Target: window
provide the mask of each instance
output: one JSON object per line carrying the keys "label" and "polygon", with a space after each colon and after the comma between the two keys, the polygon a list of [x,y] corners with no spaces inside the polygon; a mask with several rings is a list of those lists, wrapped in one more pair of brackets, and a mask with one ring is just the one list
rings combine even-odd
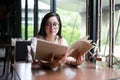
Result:
{"label": "window", "polygon": [[68,0],[66,1],[59,0],[59,1],[56,0],[57,12],[60,16],[62,21],[62,25],[63,27],[62,29],[63,33],[62,31],[63,36],[67,39],[69,45],[73,43],[75,41],[81,39],[81,38],[86,36],[86,1],[75,0],[69,1]]}
{"label": "window", "polygon": [[[26,4],[25,0],[21,0],[22,12],[22,22],[21,20],[22,27],[22,31],[21,29],[22,33],[22,39],[25,39],[25,36],[27,36],[29,40],[30,39],[33,37],[34,33],[34,0],[29,0],[27,3],[28,9],[27,10],[28,14],[27,12],[28,19],[27,17],[28,22],[27,20],[28,27],[27,25],[27,30],[25,28],[25,8]],[[38,0],[38,32],[39,30],[40,25],[41,21],[41,20],[46,13],[49,12],[50,12],[50,4],[46,4],[46,3],[42,2],[42,0]],[[50,1],[46,2],[49,3],[50,3]],[[25,34],[26,32],[27,31],[27,35]]]}

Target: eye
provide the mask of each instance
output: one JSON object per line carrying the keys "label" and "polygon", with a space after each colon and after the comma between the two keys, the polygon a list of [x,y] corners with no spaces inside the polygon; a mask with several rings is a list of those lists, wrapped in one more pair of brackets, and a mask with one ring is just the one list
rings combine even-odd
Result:
{"label": "eye", "polygon": [[57,26],[57,24],[53,24],[53,26]]}
{"label": "eye", "polygon": [[54,23],[53,26],[58,26],[59,24],[58,23]]}
{"label": "eye", "polygon": [[50,26],[52,24],[48,23],[47,22],[46,26]]}

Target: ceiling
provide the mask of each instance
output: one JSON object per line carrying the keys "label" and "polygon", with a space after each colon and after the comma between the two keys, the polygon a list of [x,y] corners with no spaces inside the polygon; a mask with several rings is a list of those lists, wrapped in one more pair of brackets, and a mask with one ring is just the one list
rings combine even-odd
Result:
{"label": "ceiling", "polygon": [[[80,12],[81,12],[81,13],[86,11],[86,0],[56,0],[56,3],[58,4],[56,4],[58,8],[59,8],[71,11]],[[105,10],[109,9],[109,0],[102,0],[102,4],[103,10]],[[115,5],[117,5],[117,8],[120,9],[120,0],[115,0]],[[50,4],[50,0],[38,0],[41,1],[47,4]]]}
{"label": "ceiling", "polygon": [[11,4],[16,0],[0,0],[0,5],[7,5]]}
{"label": "ceiling", "polygon": [[[82,13],[86,12],[86,0],[56,0],[57,5],[56,3],[57,8],[60,8],[66,10],[73,11],[77,12]],[[38,4],[39,8],[44,9],[49,9],[50,8],[49,5],[51,0],[39,0],[39,6]],[[111,0],[101,0],[102,2],[102,6],[104,11],[108,11],[109,7],[109,1]],[[5,4],[7,5],[12,3],[16,0],[0,0],[0,5]],[[115,9],[120,9],[120,0],[115,0],[115,6],[116,4]],[[34,3],[34,0],[28,0],[28,4],[29,2],[30,4],[31,5],[32,5],[31,7],[30,5],[31,8],[34,5],[30,3],[32,3]],[[24,1],[26,0],[22,0],[20,1]]]}

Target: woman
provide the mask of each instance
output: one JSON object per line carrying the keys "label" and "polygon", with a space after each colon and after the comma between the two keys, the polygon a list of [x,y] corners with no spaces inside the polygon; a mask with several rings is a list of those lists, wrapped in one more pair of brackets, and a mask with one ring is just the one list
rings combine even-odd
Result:
{"label": "woman", "polygon": [[[62,26],[60,18],[58,14],[56,13],[51,12],[47,14],[46,14],[42,20],[41,24],[40,31],[32,40],[32,44],[31,45],[34,55],[35,55],[36,51],[36,45],[37,39],[41,39],[56,43],[57,44],[65,45],[68,46],[67,42],[65,38],[61,36],[61,30]],[[37,61],[43,66],[47,66],[45,67],[53,68],[57,66],[59,66],[65,63],[71,65],[77,66],[81,64],[83,62],[84,58],[83,57],[85,56],[81,56],[79,51],[80,50],[73,50],[72,52],[74,55],[75,60],[74,61],[72,57],[66,57],[66,55],[60,56],[59,58],[55,58],[53,53],[52,55],[51,53],[51,59],[49,63],[45,63],[40,61]],[[34,62],[36,62],[36,61],[33,57]],[[79,54],[80,56],[78,56]]]}

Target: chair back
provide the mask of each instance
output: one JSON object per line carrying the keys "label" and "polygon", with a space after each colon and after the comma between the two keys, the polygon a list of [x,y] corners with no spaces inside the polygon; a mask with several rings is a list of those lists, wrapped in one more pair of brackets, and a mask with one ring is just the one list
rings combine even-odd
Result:
{"label": "chair back", "polygon": [[16,54],[15,55],[16,61],[25,61],[26,60],[28,51],[27,46],[30,45],[31,45],[31,41],[16,41],[16,53],[15,51]]}

